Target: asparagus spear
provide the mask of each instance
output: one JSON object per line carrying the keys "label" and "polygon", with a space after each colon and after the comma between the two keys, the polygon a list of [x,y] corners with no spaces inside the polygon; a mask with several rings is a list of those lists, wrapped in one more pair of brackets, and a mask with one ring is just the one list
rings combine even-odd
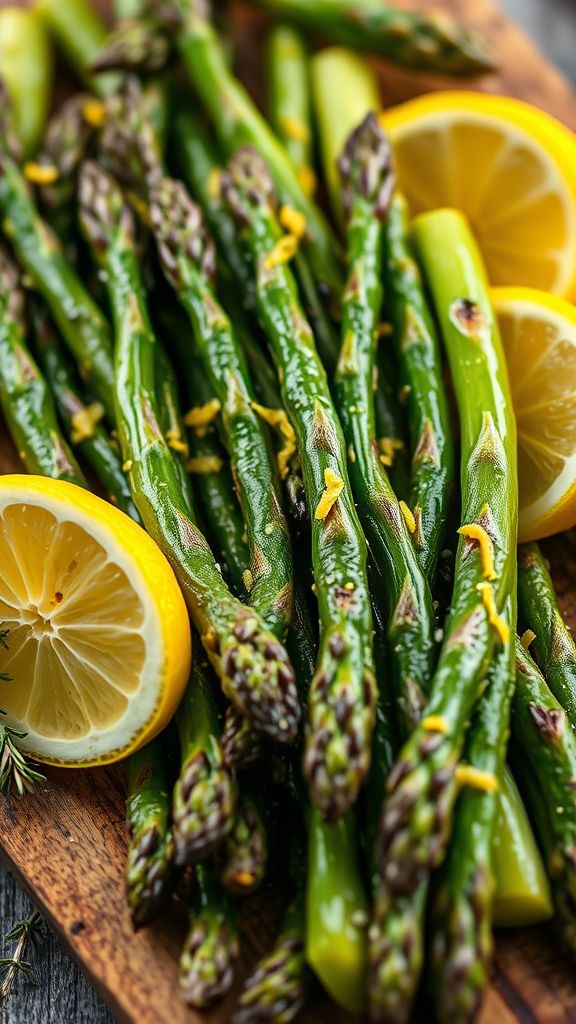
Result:
{"label": "asparagus spear", "polygon": [[189,930],[180,959],[180,988],[185,1001],[190,1006],[200,1009],[207,1009],[224,996],[232,986],[235,963],[239,955],[239,944],[234,912],[226,895],[215,881],[207,867],[199,866],[196,870],[196,888],[195,906],[191,913]]}
{"label": "asparagus spear", "polygon": [[311,973],[306,963],[303,937],[305,910],[303,878],[296,883],[296,890],[284,914],[279,934],[271,951],[259,961],[255,969],[244,982],[238,1004],[232,1016],[232,1024],[290,1024],[304,1006],[310,989]]}
{"label": "asparagus spear", "polygon": [[126,763],[127,791],[126,811],[128,834],[130,839],[126,876],[127,896],[135,928],[143,927],[156,918],[163,910],[170,893],[172,873],[173,845],[170,823],[169,781],[167,777],[163,738],[158,738],[128,759]]}
{"label": "asparagus spear", "polygon": [[564,710],[572,727],[576,729],[576,645],[559,609],[553,583],[545,560],[537,544],[531,543],[518,546],[518,589],[520,616],[523,627],[532,631],[535,635],[530,646],[530,650],[544,674],[548,685]]}
{"label": "asparagus spear", "polygon": [[229,705],[226,712],[221,741],[224,761],[228,768],[239,771],[245,769],[255,762],[261,759],[264,751],[261,736],[253,728],[248,720],[237,712],[233,705]]}
{"label": "asparagus spear", "polygon": [[[379,86],[374,73],[360,57],[340,47],[330,47],[315,54],[311,60],[311,74],[315,116],[318,129],[324,176],[335,215],[343,222],[342,185],[339,164],[344,146],[351,134],[370,112],[378,110],[380,106]],[[404,440],[405,428],[397,397],[398,389],[395,370],[385,343],[385,337],[379,326],[378,334],[383,335],[377,347],[374,400],[378,445],[388,470],[389,477],[397,497],[408,499],[409,487],[408,466]],[[330,370],[333,364],[326,363]]]}
{"label": "asparagus spear", "polygon": [[37,213],[21,171],[0,144],[0,214],[3,219],[4,234],[12,244],[18,258],[35,289],[41,294],[49,308],[62,337],[78,362],[81,375],[95,395],[102,403],[110,417],[114,417],[113,388],[113,366],[111,336],[108,324],[63,253],[61,245],[52,231]]}
{"label": "asparagus spear", "polygon": [[[237,594],[245,593],[244,572],[249,562],[249,551],[246,541],[244,521],[234,489],[230,469],[224,450],[217,437],[215,424],[200,423],[195,427],[190,427],[186,433],[190,459],[186,465],[193,478],[193,486],[212,541],[225,562],[228,575]],[[200,363],[191,361],[189,357],[189,326],[184,314],[175,316],[172,311],[170,318],[160,316],[160,331],[169,343],[180,374],[184,377],[188,412],[197,411],[196,416],[202,421],[202,411],[213,407],[214,395]]]}
{"label": "asparagus spear", "polygon": [[339,248],[325,218],[304,190],[284,149],[242,85],[232,75],[216,34],[208,18],[208,3],[204,0],[175,0],[169,5],[157,0],[158,7],[169,14],[176,29],[175,42],[188,75],[202,102],[209,113],[224,151],[228,157],[240,146],[250,145],[257,149],[269,165],[280,198],[305,216],[307,228],[305,248],[313,274],[323,292],[337,304],[341,285],[341,273],[338,261]]}
{"label": "asparagus spear", "polygon": [[330,47],[317,51],[310,59],[310,73],[313,104],[324,177],[333,213],[338,219],[342,219],[342,186],[339,163],[344,147],[351,133],[371,111],[379,111],[381,104],[378,83],[375,75],[365,61],[354,53],[341,47]]}
{"label": "asparagus spear", "polygon": [[550,880],[557,921],[562,941],[573,955],[576,950],[576,738],[568,723],[566,715],[530,656],[516,638],[516,662],[517,682],[511,719],[513,763],[544,855]]}
{"label": "asparagus spear", "polygon": [[[492,911],[495,883],[493,861],[493,841],[498,809],[497,788],[504,766],[510,707],[515,680],[514,644],[510,643],[496,652],[489,677],[487,690],[480,701],[469,734],[465,750],[465,763],[486,780],[487,788],[465,787],[456,806],[452,842],[446,859],[441,869],[432,907],[430,979],[438,1020],[458,1024],[475,1020],[488,982],[493,949]],[[508,601],[506,620],[512,634],[515,629],[515,597]]]}
{"label": "asparagus spear", "polygon": [[120,22],[107,37],[103,45],[91,63],[91,70],[96,73],[114,71],[144,73],[150,73],[161,70],[166,64],[170,55],[170,44],[165,34],[158,30],[157,24],[145,17],[136,16]]}
{"label": "asparagus spear", "polygon": [[24,340],[24,300],[18,268],[4,248],[0,248],[0,404],[16,447],[30,472],[65,480],[82,486],[84,481],[82,472],[69,447],[61,436],[51,393],[45,380],[27,349]]}
{"label": "asparagus spear", "polygon": [[164,273],[186,311],[193,329],[197,354],[201,359],[221,409],[223,434],[228,450],[245,521],[250,549],[250,567],[246,574],[250,603],[280,641],[285,638],[292,615],[293,594],[291,549],[287,523],[281,506],[277,476],[272,467],[269,449],[261,421],[254,407],[256,402],[244,354],[231,322],[218,302],[214,290],[215,250],[204,226],[200,209],[191,201],[182,183],[163,177],[151,188],[150,199],[151,218]]}
{"label": "asparagus spear", "polygon": [[39,181],[40,203],[47,219],[71,256],[76,256],[72,241],[76,233],[77,223],[75,206],[79,166],[86,156],[97,131],[97,123],[103,113],[103,107],[86,93],[79,93],[66,100],[52,116],[48,124],[37,163],[41,170],[35,177],[46,178]]}
{"label": "asparagus spear", "polygon": [[294,278],[281,256],[277,258],[280,231],[275,214],[272,182],[262,158],[252,149],[241,149],[230,162],[222,184],[228,203],[235,216],[255,268],[259,314],[270,339],[280,376],[284,404],[296,433],[303,467],[308,506],[315,510],[312,529],[314,575],[322,629],[320,655],[309,698],[305,768],[314,801],[328,820],[339,818],[352,805],[368,770],[375,711],[375,688],[371,643],[371,614],[366,573],[366,547],[349,486],[344,441],[323,368],[315,348],[312,332],[299,303]]}
{"label": "asparagus spear", "polygon": [[310,91],[307,47],[299,33],[287,25],[278,24],[271,29],[268,36],[266,48],[267,102],[269,120],[277,136],[284,146],[305,192],[312,196],[315,190],[315,176],[313,168]]}
{"label": "asparagus spear", "polygon": [[278,742],[292,742],[298,728],[299,710],[292,669],[284,650],[254,612],[232,596],[226,585],[206,541],[195,524],[191,496],[185,501],[174,457],[159,427],[154,351],[157,343],[153,333],[134,248],[132,217],[115,182],[98,166],[87,162],[82,171],[80,189],[81,220],[84,232],[101,267],[105,270],[117,337],[116,370],[116,399],[120,441],[134,499],[144,524],[171,562],[184,593],[193,620],[226,694],[256,727]]}
{"label": "asparagus spear", "polygon": [[528,815],[512,773],[505,765],[499,792],[498,820],[494,836],[493,852],[496,887],[492,911],[495,927],[514,927],[533,924],[548,920],[553,914],[549,883]]}
{"label": "asparagus spear", "polygon": [[55,399],[60,419],[64,426],[70,443],[90,466],[105,490],[110,500],[135,520],[140,521],[121,462],[118,451],[113,447],[108,433],[101,423],[104,409],[99,403],[89,403],[83,396],[72,366],[46,312],[38,302],[32,306],[35,347],[41,365]]}
{"label": "asparagus spear", "polygon": [[218,855],[218,875],[221,883],[226,890],[233,895],[247,895],[255,891],[263,880],[267,865],[268,851],[267,831],[259,798],[253,787],[247,787],[241,794],[233,824]]}
{"label": "asparagus spear", "polygon": [[410,894],[443,858],[452,827],[452,813],[458,790],[457,764],[463,748],[466,726],[495,645],[509,643],[507,628],[501,617],[515,581],[515,551],[517,524],[516,434],[501,342],[487,296],[486,279],[478,251],[463,216],[448,210],[424,215],[417,219],[413,235],[440,321],[458,401],[461,429],[462,520],[453,595],[439,662],[423,717],[402,750],[390,777],[381,830],[381,861],[385,879],[393,894]]}
{"label": "asparagus spear", "polygon": [[415,540],[421,564],[430,582],[434,582],[438,559],[446,533],[451,494],[454,483],[454,455],[448,406],[443,378],[441,354],[435,327],[424,291],[419,270],[414,260],[408,237],[408,212],[406,203],[400,193],[396,193],[391,202],[385,225],[385,270],[388,302],[394,333],[394,340],[401,373],[401,384],[407,394],[407,408],[413,457],[411,485],[409,503],[416,521]]}
{"label": "asparagus spear", "polygon": [[203,662],[202,654],[197,643],[194,649],[191,677],[175,718],[180,740],[181,754],[181,769],[173,794],[173,813],[176,860],[180,866],[205,859],[220,843],[233,827],[236,798],[236,787],[234,779],[224,763],[220,737],[221,727],[211,679]]}
{"label": "asparagus spear", "polygon": [[400,10],[387,3],[376,0],[315,0],[314,4],[306,0],[251,0],[254,4],[282,20],[294,23],[307,30],[331,36],[334,40],[352,48],[374,52],[399,65],[420,70],[431,70],[456,75],[474,75],[494,68],[483,41],[476,33],[459,25],[447,16],[415,11]]}
{"label": "asparagus spear", "polygon": [[91,91],[103,97],[117,86],[117,76],[107,75],[94,76],[90,74],[90,69],[106,38],[107,33],[106,26],[88,0],[35,0],[35,6],[65,57],[71,68]]}
{"label": "asparagus spear", "polygon": [[14,130],[21,143],[23,157],[29,157],[35,153],[43,133],[52,94],[53,62],[52,51],[41,21],[35,11],[9,5],[0,8],[0,73],[9,94],[14,116]]}
{"label": "asparagus spear", "polygon": [[393,185],[390,147],[375,114],[369,114],[348,140],[340,164],[343,183],[344,214],[347,222],[348,258],[348,282],[343,296],[342,347],[335,380],[335,394],[348,452],[350,477],[359,512],[373,556],[386,588],[390,655],[397,683],[399,711],[410,728],[417,721],[432,672],[434,616],[430,591],[419,564],[409,529],[376,448],[373,394],[375,340],[382,297],[382,260],[383,226]]}

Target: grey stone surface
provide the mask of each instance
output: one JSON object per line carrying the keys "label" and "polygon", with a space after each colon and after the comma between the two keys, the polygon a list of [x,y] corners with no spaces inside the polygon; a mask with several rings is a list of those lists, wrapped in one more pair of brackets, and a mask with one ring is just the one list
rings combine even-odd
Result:
{"label": "grey stone surface", "polygon": [[[25,979],[19,979],[14,993],[4,1009],[0,1011],[0,1024],[113,1024],[113,1019],[82,973],[61,946],[56,937],[45,927],[42,939],[32,956],[38,986],[34,986]],[[576,7],[573,0],[501,0],[502,8],[523,25],[537,40],[544,52],[576,83]],[[0,864],[0,919],[2,935],[8,930],[12,922],[30,915],[32,908],[29,899],[20,889],[5,868]],[[10,955],[3,951],[0,938],[0,955]]]}

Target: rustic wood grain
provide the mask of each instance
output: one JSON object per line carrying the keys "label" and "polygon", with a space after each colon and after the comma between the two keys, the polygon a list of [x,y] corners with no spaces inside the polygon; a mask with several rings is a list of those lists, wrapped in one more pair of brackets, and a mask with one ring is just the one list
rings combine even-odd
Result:
{"label": "rustic wood grain", "polygon": [[[84,772],[49,771],[47,785],[25,799],[7,801],[0,815],[0,846],[15,873],[119,1020],[136,1024],[201,1024],[219,1024],[228,1018],[229,1003],[212,1014],[199,1016],[184,1009],[178,994],[177,957],[184,927],[185,909],[176,904],[167,918],[139,935],[133,935],[123,899],[124,830],[122,769],[98,769]],[[560,955],[548,929],[530,929],[499,935],[493,981],[481,1017],[481,1024],[574,1024],[576,1020],[576,987],[572,970]],[[527,99],[576,128],[576,97],[563,77],[544,60],[527,36],[496,10],[491,0],[445,0],[444,7],[488,36],[503,71],[470,86]],[[563,608],[571,625],[576,628],[576,543],[562,537],[547,544]],[[384,101],[391,104],[428,89],[454,87],[452,82],[433,76],[417,76],[377,63]],[[257,62],[248,57],[258,50],[262,18],[237,4],[236,29],[244,73],[254,93],[258,94]],[[55,1017],[46,1009],[36,1020],[70,1021],[74,1024],[103,1024],[109,1017],[95,1002],[79,1006],[72,997],[61,1001]],[[260,902],[247,911],[244,954],[249,961],[270,926]],[[320,998],[301,1019],[302,1024],[342,1024],[351,1019]],[[17,457],[0,422],[0,473],[18,470]],[[49,966],[42,983],[48,992],[46,1006],[51,1005],[61,987]],[[9,1014],[14,1024],[34,1019],[30,991],[19,1012]],[[422,1009],[423,1022],[430,1016]]]}

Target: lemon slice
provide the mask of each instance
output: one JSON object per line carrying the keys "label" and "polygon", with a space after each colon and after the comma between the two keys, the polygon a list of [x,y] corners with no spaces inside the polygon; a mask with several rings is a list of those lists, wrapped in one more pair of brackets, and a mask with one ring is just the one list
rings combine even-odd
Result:
{"label": "lemon slice", "polygon": [[7,632],[7,650],[0,650],[0,670],[12,679],[0,682],[0,707],[7,712],[6,723],[27,734],[21,746],[38,760],[72,766],[108,763],[133,752],[159,732],[171,718],[181,698],[190,667],[191,635],[185,603],[169,564],[152,539],[121,511],[77,486],[48,478],[16,475],[0,477],[0,625]]}
{"label": "lemon slice", "polygon": [[542,291],[526,288],[497,288],[491,290],[491,298],[500,326],[507,359],[511,389],[517,421],[520,500],[519,531],[521,541],[536,540],[576,526],[576,307]]}
{"label": "lemon slice", "polygon": [[456,207],[466,214],[476,234],[493,285],[527,285],[544,289],[569,299],[576,297],[576,137],[562,124],[541,111],[515,99],[471,92],[442,92],[424,95],[380,115],[393,143],[399,182],[414,215],[437,207]]}

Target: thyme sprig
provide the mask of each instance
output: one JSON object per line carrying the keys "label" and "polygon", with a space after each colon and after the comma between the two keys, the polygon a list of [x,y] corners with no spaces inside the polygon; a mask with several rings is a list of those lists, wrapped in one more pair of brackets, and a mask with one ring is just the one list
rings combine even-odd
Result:
{"label": "thyme sprig", "polygon": [[24,958],[29,946],[34,946],[42,928],[42,919],[38,911],[34,911],[27,919],[17,922],[6,936],[6,941],[16,941],[17,944],[11,957],[0,958],[0,971],[4,975],[0,989],[0,1006],[4,1005],[11,993],[18,975],[22,974],[28,977],[32,984],[37,984],[32,975],[32,965]]}

